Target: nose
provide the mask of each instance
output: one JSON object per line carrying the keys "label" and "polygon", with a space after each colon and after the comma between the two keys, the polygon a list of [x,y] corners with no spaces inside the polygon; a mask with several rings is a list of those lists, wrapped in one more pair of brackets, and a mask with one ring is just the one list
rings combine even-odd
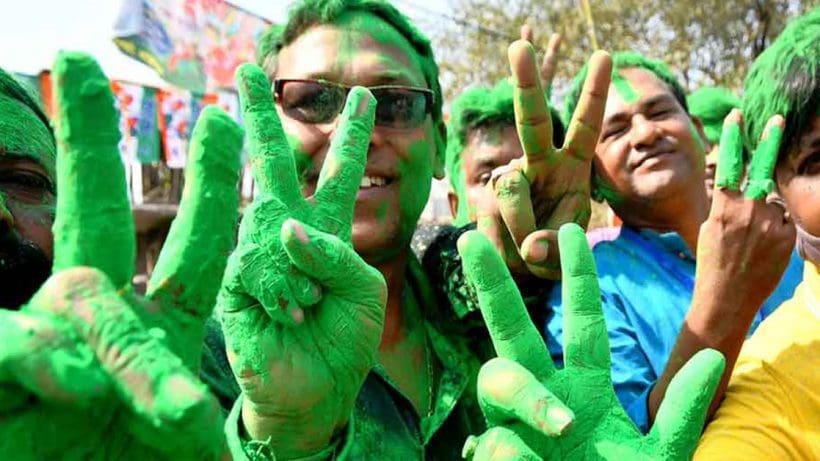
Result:
{"label": "nose", "polygon": [[638,150],[649,148],[655,143],[660,135],[660,131],[655,123],[640,114],[633,116],[632,124],[631,141],[633,149]]}

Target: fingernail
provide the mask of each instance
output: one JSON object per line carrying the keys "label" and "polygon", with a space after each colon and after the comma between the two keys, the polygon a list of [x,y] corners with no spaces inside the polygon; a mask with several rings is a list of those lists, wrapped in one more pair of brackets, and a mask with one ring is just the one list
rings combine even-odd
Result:
{"label": "fingernail", "polygon": [[545,241],[539,240],[530,245],[525,260],[530,263],[537,263],[541,262],[546,261],[549,253],[549,243]]}
{"label": "fingernail", "polygon": [[291,230],[296,237],[299,242],[303,244],[308,244],[310,241],[308,236],[305,230],[301,224],[297,221],[293,219],[289,219],[286,223],[289,225]]}
{"label": "fingernail", "polygon": [[574,416],[570,410],[559,407],[552,407],[547,412],[546,419],[549,424],[555,431],[557,435],[561,435],[573,424]]}
{"label": "fingernail", "polygon": [[292,310],[291,315],[292,318],[296,324],[301,324],[304,320],[304,311],[300,308],[296,308]]}
{"label": "fingernail", "polygon": [[471,459],[476,451],[479,441],[478,437],[474,436],[475,435],[470,435],[465,442],[462,451],[461,455],[463,459]]}

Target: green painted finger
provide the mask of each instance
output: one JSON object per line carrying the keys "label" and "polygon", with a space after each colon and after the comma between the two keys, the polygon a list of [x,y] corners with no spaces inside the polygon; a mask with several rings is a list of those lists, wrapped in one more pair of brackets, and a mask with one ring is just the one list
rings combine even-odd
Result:
{"label": "green painted finger", "polygon": [[691,459],[702,432],[706,414],[725,367],[725,361],[721,353],[712,349],[705,349],[694,355],[673,378],[667,390],[648,437],[656,443],[661,453],[667,455],[666,459]]}
{"label": "green painted finger", "polygon": [[210,315],[219,287],[217,281],[221,280],[229,254],[233,248],[238,214],[238,196],[237,187],[240,163],[240,153],[243,137],[241,128],[224,112],[212,105],[204,109],[193,131],[185,174],[185,184],[178,214],[172,225],[148,285],[147,294],[148,298],[159,301],[162,305],[175,307],[202,319]]}
{"label": "green painted finger", "polygon": [[542,457],[538,456],[513,430],[503,427],[495,427],[490,429],[479,437],[470,436],[465,444],[462,453],[463,458],[475,461],[541,461]]}
{"label": "green painted finger", "polygon": [[773,178],[773,172],[777,159],[784,128],[784,120],[782,116],[776,115],[769,120],[762,136],[759,144],[752,157],[751,163],[748,176],[748,183],[744,192],[745,197],[754,200],[761,200],[774,190],[775,186]]}
{"label": "green painted finger", "polygon": [[119,138],[118,118],[108,80],[94,59],[85,54],[61,52],[57,57],[52,72],[55,88],[54,96],[56,137],[58,143],[57,166],[57,200],[55,221],[53,226],[54,242],[54,272],[81,265],[100,268],[118,288],[130,287],[135,264],[136,247],[134,225],[127,193],[124,169],[118,147]]}
{"label": "green painted finger", "polygon": [[294,158],[291,152],[273,101],[270,82],[262,69],[254,64],[243,64],[236,70],[236,78],[243,118],[249,141],[249,152],[254,178],[260,193],[274,195],[287,206],[298,204],[302,199]]}
{"label": "green painted finger", "polygon": [[498,356],[518,362],[540,379],[545,379],[556,371],[542,338],[533,324],[530,318],[517,287],[511,276],[507,267],[489,240],[478,231],[470,231],[462,235],[458,241],[458,250],[462,258],[465,276],[475,288],[482,314],[490,334]]}
{"label": "green painted finger", "polygon": [[[0,329],[3,333],[3,340],[0,344],[0,383],[19,386],[48,402],[68,404],[81,408],[86,408],[95,403],[100,403],[113,392],[109,378],[100,367],[91,349],[79,341],[76,333],[66,324],[50,316],[24,311],[18,312],[2,309],[0,313]],[[4,400],[0,405],[7,405]],[[23,395],[28,395],[20,389]]]}
{"label": "green painted finger", "polygon": [[380,274],[357,255],[351,246],[337,237],[290,218],[283,225],[281,233],[283,245],[294,266],[324,286],[338,293],[358,292],[362,295],[380,292],[383,287],[383,279]]}
{"label": "green painted finger", "polygon": [[740,111],[734,109],[725,117],[720,140],[718,158],[715,175],[715,187],[735,191],[739,190],[741,181],[743,176],[743,152],[741,130],[742,117]]}
{"label": "green painted finger", "polygon": [[516,362],[502,358],[495,358],[483,365],[478,375],[477,396],[481,408],[490,425],[503,424],[513,421],[520,421],[548,437],[560,436],[569,430],[575,418],[574,413],[539,381],[531,372]]}
{"label": "green painted finger", "polygon": [[530,191],[530,184],[523,172],[517,169],[513,169],[494,180],[493,187],[495,191],[498,208],[501,216],[516,246],[520,248],[525,238],[536,230],[536,223]]}
{"label": "green painted finger", "polygon": [[181,359],[169,351],[163,344],[164,330],[147,329],[103,273],[93,268],[72,268],[50,278],[32,300],[31,305],[33,310],[52,314],[70,324],[84,343],[88,345],[111,380],[121,403],[131,410],[133,420],[130,426],[137,437],[143,442],[163,451],[184,457],[196,453],[201,457],[192,459],[212,458],[221,450],[224,439],[221,426],[222,420],[218,403],[192,372],[186,368]]}
{"label": "green painted finger", "polygon": [[565,335],[564,342],[565,363],[568,368],[575,367],[604,370],[609,374],[610,366],[610,348],[602,308],[595,263],[582,228],[575,224],[565,224],[559,229],[558,240],[561,256],[563,305],[565,309],[564,328]]}
{"label": "green painted finger", "polygon": [[565,154],[583,161],[590,161],[594,155],[601,128],[611,76],[612,60],[608,53],[600,50],[594,52],[589,61],[589,70],[577,105],[567,129],[564,146]]}
{"label": "green painted finger", "polygon": [[551,116],[538,74],[534,51],[531,44],[525,40],[518,40],[509,46],[508,55],[515,84],[513,101],[517,130],[528,165],[542,160],[553,151]]}
{"label": "green painted finger", "polygon": [[323,230],[337,235],[344,240],[349,240],[356,198],[362,179],[367,161],[367,154],[374,123],[376,100],[365,87],[354,87],[349,93],[339,127],[333,138],[318,179],[316,192],[314,196],[317,207],[319,225]]}

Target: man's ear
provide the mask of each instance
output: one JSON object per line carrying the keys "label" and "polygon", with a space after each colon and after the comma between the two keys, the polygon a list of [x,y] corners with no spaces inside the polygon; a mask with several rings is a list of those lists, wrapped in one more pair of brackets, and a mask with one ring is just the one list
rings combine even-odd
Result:
{"label": "man's ear", "polygon": [[445,123],[442,121],[438,121],[435,132],[435,145],[436,149],[434,161],[434,177],[440,180],[445,178],[445,161],[446,149],[447,131]]}
{"label": "man's ear", "polygon": [[459,199],[457,194],[451,189],[449,189],[447,197],[451,213],[454,219],[457,215]]}

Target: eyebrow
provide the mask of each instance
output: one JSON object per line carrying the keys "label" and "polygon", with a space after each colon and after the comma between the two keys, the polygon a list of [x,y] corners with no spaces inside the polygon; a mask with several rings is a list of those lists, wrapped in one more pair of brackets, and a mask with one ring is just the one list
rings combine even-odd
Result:
{"label": "eyebrow", "polygon": [[56,168],[56,164],[50,168],[45,164],[40,156],[33,154],[10,150],[0,147],[0,161],[8,160],[29,161],[35,163],[50,174],[54,172]]}
{"label": "eyebrow", "polygon": [[[668,94],[658,94],[638,103],[639,111],[645,111],[657,105],[665,103],[673,103],[677,102],[676,98]],[[604,125],[606,124],[618,122],[628,117],[627,112],[619,112],[607,117],[604,121]]]}

